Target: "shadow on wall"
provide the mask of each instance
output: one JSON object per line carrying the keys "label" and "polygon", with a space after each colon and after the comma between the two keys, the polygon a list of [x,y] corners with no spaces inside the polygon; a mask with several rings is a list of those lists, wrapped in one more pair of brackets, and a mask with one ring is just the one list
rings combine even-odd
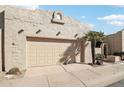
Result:
{"label": "shadow on wall", "polygon": [[58,61],[64,64],[76,63],[78,61],[76,59],[78,58],[75,58],[79,56],[80,62],[84,62],[85,51],[85,47],[89,44],[86,43],[86,40],[83,40],[78,38],[76,41],[72,42],[72,44],[67,48],[63,54],[61,59]]}

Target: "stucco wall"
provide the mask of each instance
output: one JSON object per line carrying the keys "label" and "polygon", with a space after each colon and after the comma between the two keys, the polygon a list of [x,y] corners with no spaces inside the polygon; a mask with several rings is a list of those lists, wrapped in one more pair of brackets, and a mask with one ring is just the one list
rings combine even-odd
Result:
{"label": "stucco wall", "polygon": [[119,33],[118,31],[116,35],[115,33],[115,40],[114,38],[115,41],[114,46],[115,52],[121,52],[122,50],[122,32],[120,30]]}
{"label": "stucco wall", "polygon": [[2,46],[1,48],[2,43],[1,45],[2,42],[1,39],[2,41],[1,37],[2,39],[1,34],[2,36],[2,29],[0,27],[0,71],[2,71]]}
{"label": "stucco wall", "polygon": [[85,51],[84,49],[85,53],[84,51],[84,57],[85,63],[92,63],[92,58],[91,47],[91,43],[92,42],[88,41],[86,42],[85,43]]}
{"label": "stucco wall", "polygon": [[101,54],[102,52],[101,48],[95,48],[95,54]]}
{"label": "stucco wall", "polygon": [[2,51],[3,53],[2,45],[3,47],[2,42],[3,44],[3,38],[2,40],[3,36],[2,36],[4,29],[4,14],[3,10],[0,14],[0,71],[2,71]]}
{"label": "stucco wall", "polygon": [[109,54],[112,54],[116,52],[121,52],[122,50],[122,31],[120,31],[114,34],[109,35],[106,37],[106,41],[108,45],[108,50]]}
{"label": "stucco wall", "polygon": [[124,29],[122,29],[122,50],[124,53]]}
{"label": "stucco wall", "polygon": [[[66,16],[63,16],[65,24],[63,24],[51,23],[52,16],[54,12],[55,11],[51,11],[35,10],[36,11],[32,10],[22,9],[14,7],[8,6],[0,6],[1,11],[2,9],[5,10],[5,26],[4,30],[5,36],[5,60],[6,70],[7,70],[15,66],[17,66],[21,68],[21,69],[25,69],[26,67],[26,38],[27,36],[38,37],[56,38],[61,39],[74,39],[74,40],[80,37],[84,36],[84,33],[88,32],[90,29],[88,25],[82,24],[78,21]],[[42,31],[38,34],[35,33],[40,29]],[[56,35],[58,32],[62,32],[58,36]],[[87,52],[88,56],[91,55],[90,52]],[[22,30],[24,30],[20,33],[18,33]],[[75,37],[75,34],[77,34],[77,37]],[[89,56],[88,59],[90,59]]]}

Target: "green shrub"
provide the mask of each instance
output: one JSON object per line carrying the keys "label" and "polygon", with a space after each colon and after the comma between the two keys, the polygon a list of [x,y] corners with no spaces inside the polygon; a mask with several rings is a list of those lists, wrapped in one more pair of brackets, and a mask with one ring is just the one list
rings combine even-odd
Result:
{"label": "green shrub", "polygon": [[103,60],[104,59],[104,55],[102,54],[96,54],[95,57],[96,60]]}
{"label": "green shrub", "polygon": [[21,74],[21,70],[20,72],[19,68],[15,67],[13,68],[11,68],[6,74],[20,75]]}

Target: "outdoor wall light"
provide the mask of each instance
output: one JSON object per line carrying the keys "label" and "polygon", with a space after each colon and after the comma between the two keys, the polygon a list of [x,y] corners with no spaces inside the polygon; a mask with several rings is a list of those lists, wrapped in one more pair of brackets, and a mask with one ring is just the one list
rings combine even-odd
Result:
{"label": "outdoor wall light", "polygon": [[75,34],[74,37],[76,38],[78,35],[79,34]]}
{"label": "outdoor wall light", "polygon": [[37,32],[36,30],[36,34],[40,33],[41,31],[41,30],[40,28]]}
{"label": "outdoor wall light", "polygon": [[24,30],[22,29],[18,31],[18,34],[22,33]]}
{"label": "outdoor wall light", "polygon": [[57,36],[61,34],[60,30],[56,35]]}

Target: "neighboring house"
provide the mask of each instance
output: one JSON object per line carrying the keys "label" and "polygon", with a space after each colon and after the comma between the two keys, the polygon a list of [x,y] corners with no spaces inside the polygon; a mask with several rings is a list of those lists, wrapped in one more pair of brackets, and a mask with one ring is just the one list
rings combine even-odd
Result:
{"label": "neighboring house", "polygon": [[124,40],[123,42],[124,38],[124,29],[121,30],[113,34],[107,35],[106,34],[104,42],[100,44],[101,43],[96,44],[95,53],[97,54],[101,54],[106,55],[104,54],[108,55],[108,60],[111,59],[115,58],[114,57],[114,55],[119,56],[121,55],[119,54],[124,52]]}
{"label": "neighboring house", "polygon": [[108,53],[109,55],[113,55],[115,53],[120,52],[124,52],[124,29],[121,30],[117,32],[117,33],[106,36],[106,42],[108,45]]}
{"label": "neighboring house", "polygon": [[31,10],[25,9],[9,6],[0,6],[0,30],[1,28],[0,35],[1,33],[0,38],[1,38],[0,43],[0,58],[0,64],[1,62],[0,70],[4,71],[5,70],[7,71],[13,67],[17,67],[21,69],[26,69],[30,67],[34,67],[41,66],[59,64],[65,62],[83,62],[87,63],[92,62],[91,47],[91,45],[89,41],[80,41],[79,37],[80,38],[83,37],[90,29],[88,25],[84,24],[82,24],[78,21],[66,16],[60,11],[55,11],[35,10]]}
{"label": "neighboring house", "polygon": [[101,44],[100,47],[94,48],[96,49],[96,53],[104,54],[107,59],[105,60],[108,61],[115,62],[119,61],[124,60],[124,40],[123,42],[124,38],[124,29],[121,30],[113,34],[107,35],[105,38],[104,43]]}

